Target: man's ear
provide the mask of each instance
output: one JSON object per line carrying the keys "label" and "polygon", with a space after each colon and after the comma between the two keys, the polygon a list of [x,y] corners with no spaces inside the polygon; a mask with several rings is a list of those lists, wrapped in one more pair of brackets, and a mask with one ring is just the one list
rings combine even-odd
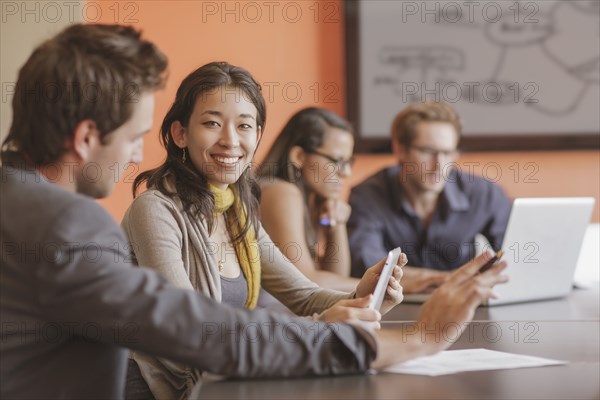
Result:
{"label": "man's ear", "polygon": [[185,128],[178,119],[171,124],[170,131],[172,137],[174,142],[178,147],[183,149],[187,147],[187,136],[185,135],[186,131]]}
{"label": "man's ear", "polygon": [[302,168],[303,165],[305,161],[306,156],[306,152],[300,146],[294,145],[289,151],[289,161],[291,162],[300,168]]}
{"label": "man's ear", "polygon": [[102,145],[100,133],[94,120],[87,119],[79,122],[76,126],[73,135],[72,149],[76,156],[76,157],[85,162],[89,160],[95,150]]}
{"label": "man's ear", "polygon": [[406,155],[408,149],[402,144],[398,141],[394,139],[393,138],[391,142],[392,144],[392,148],[393,154],[398,162],[402,161],[405,159]]}

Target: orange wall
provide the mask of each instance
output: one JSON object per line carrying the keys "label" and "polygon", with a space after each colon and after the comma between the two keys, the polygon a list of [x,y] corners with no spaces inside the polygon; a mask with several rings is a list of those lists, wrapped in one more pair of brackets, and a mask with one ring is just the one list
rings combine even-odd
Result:
{"label": "orange wall", "polygon": [[[345,111],[344,100],[344,68],[342,0],[318,2],[310,1],[275,2],[205,1],[163,1],[121,2],[118,11],[114,2],[93,2],[103,7],[100,22],[111,23],[120,22],[137,26],[166,53],[170,61],[170,76],[165,90],[158,93],[153,131],[146,140],[145,155],[140,171],[157,166],[164,158],[164,153],[158,143],[158,128],[165,113],[173,99],[177,86],[189,72],[210,61],[223,60],[245,67],[262,83],[268,107],[267,125],[263,141],[257,153],[257,161],[262,160],[266,151],[287,119],[300,108],[315,104],[327,107],[343,115]],[[478,163],[475,172],[487,173],[491,179],[495,176],[493,161],[499,163],[502,176],[499,181],[511,197],[524,196],[556,196],[587,195],[600,198],[600,151],[574,152],[467,153],[461,161]],[[121,219],[131,200],[131,179],[118,185],[114,195],[101,202],[117,220]],[[359,156],[352,182],[357,183],[381,167],[393,163],[391,156]],[[539,182],[525,182],[525,174],[533,172],[537,165],[537,172],[531,177]],[[599,221],[598,204],[593,219]],[[518,164],[520,176],[515,179],[515,168]]]}
{"label": "orange wall", "polygon": [[[131,24],[138,27],[166,53],[170,61],[170,76],[165,91],[158,92],[153,132],[149,134],[145,144],[144,161],[140,167],[140,171],[157,166],[164,158],[164,153],[158,142],[158,128],[169,106],[173,100],[178,85],[186,75],[198,67],[210,61],[227,61],[247,68],[263,86],[268,109],[266,131],[257,154],[257,160],[261,160],[272,143],[278,131],[289,117],[300,108],[315,104],[325,105],[334,111],[344,114],[343,93],[344,72],[343,61],[343,27],[341,23],[315,23],[315,2],[298,1],[284,9],[286,2],[274,2],[271,16],[266,6],[261,9],[262,17],[255,23],[255,9],[244,7],[248,3],[235,1],[223,2],[177,1],[124,2],[117,21],[113,2],[95,3],[103,6],[102,23],[129,22],[124,18],[134,11],[130,17],[140,22]],[[113,196],[101,202],[117,220],[121,219],[131,200],[131,182],[119,184]],[[326,1],[319,8],[318,20],[337,18],[341,22],[341,1]],[[239,9],[239,14],[223,14],[223,3],[230,10]],[[125,8],[127,4],[137,4],[139,9]],[[297,18],[295,5],[300,6],[301,16]],[[330,8],[337,4],[339,9]],[[253,2],[260,5],[264,2]],[[220,22],[223,16],[225,23]]]}

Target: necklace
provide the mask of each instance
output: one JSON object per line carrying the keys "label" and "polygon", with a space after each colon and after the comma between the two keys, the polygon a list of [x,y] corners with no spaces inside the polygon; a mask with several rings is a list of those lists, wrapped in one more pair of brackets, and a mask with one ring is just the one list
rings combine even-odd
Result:
{"label": "necklace", "polygon": [[222,273],[224,270],[225,263],[226,259],[226,255],[224,249],[225,251],[226,244],[223,240],[221,243],[221,245],[219,251],[218,267],[219,273]]}
{"label": "necklace", "polygon": [[221,213],[217,218],[217,222],[215,232],[215,236],[217,248],[217,253],[218,257],[217,260],[218,270],[221,274],[224,270],[225,259],[224,258],[224,248],[225,244],[223,239],[224,239],[226,232],[226,227],[224,230],[225,219],[224,221],[224,217]]}

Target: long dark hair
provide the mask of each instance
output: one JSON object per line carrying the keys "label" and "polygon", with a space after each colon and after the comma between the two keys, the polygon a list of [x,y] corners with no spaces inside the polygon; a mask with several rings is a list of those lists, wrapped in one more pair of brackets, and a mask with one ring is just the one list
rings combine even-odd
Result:
{"label": "long dark hair", "polygon": [[269,182],[277,178],[295,184],[303,194],[304,200],[304,219],[305,235],[314,258],[316,253],[310,244],[316,242],[316,232],[311,222],[308,206],[308,191],[299,167],[289,159],[291,147],[298,146],[308,153],[312,152],[322,145],[325,139],[325,135],[328,127],[338,128],[353,133],[351,124],[333,112],[322,108],[310,107],[301,110],[292,116],[278,136],[265,158],[259,169],[260,179],[265,182]]}
{"label": "long dark hair", "polygon": [[[207,179],[191,162],[181,163],[183,150],[176,145],[171,134],[171,125],[176,121],[187,127],[197,99],[203,94],[221,87],[231,87],[241,91],[241,95],[254,104],[257,110],[257,125],[264,131],[266,120],[266,107],[260,86],[249,72],[242,68],[223,62],[212,62],[199,68],[187,76],[178,88],[175,100],[165,117],[161,126],[160,135],[161,142],[167,153],[167,157],[163,164],[157,168],[141,173],[135,180],[133,186],[134,198],[140,186],[145,182],[148,188],[155,188],[168,197],[178,197],[181,201],[185,211],[192,218],[204,218],[207,223],[209,231],[212,232],[214,225],[213,211],[215,202],[214,196],[209,188]],[[258,232],[258,202],[259,190],[251,169],[247,168],[233,186],[236,198],[244,207],[248,217],[236,236],[231,238],[234,242],[241,241],[251,226]],[[174,178],[175,192],[168,190],[165,179],[169,174]],[[239,223],[239,216],[235,216],[235,222]]]}

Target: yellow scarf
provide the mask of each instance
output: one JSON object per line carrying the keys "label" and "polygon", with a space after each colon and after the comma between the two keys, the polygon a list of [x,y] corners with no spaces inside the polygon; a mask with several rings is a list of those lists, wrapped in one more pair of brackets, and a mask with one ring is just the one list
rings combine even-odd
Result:
{"label": "yellow scarf", "polygon": [[[260,255],[255,233],[252,225],[242,241],[234,244],[235,250],[243,273],[246,279],[248,291],[248,296],[245,307],[249,309],[255,308],[257,304],[260,289],[261,273]],[[233,237],[237,236],[246,222],[247,219],[246,208],[241,205],[238,197],[235,196],[231,186],[224,190],[209,184],[209,187],[215,198],[215,202],[214,215],[221,215],[226,213],[226,220],[232,233]],[[234,204],[233,212],[227,212],[229,209]],[[236,216],[239,218],[239,224],[235,222]]]}

